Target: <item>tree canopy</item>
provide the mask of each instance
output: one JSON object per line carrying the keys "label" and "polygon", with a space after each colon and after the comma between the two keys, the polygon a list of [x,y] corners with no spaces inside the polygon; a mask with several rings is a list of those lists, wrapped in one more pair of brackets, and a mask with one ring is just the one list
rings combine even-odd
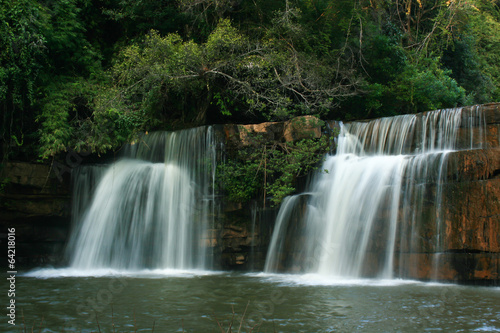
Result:
{"label": "tree canopy", "polygon": [[89,150],[97,154],[116,149],[142,131],[183,128],[212,123],[286,120],[299,115],[315,115],[324,119],[352,120],[417,112],[500,100],[500,2],[495,0],[287,0],[280,1],[192,0],[132,1],[128,0],[0,0],[0,106],[2,110],[1,132],[3,159],[47,159],[69,150]]}

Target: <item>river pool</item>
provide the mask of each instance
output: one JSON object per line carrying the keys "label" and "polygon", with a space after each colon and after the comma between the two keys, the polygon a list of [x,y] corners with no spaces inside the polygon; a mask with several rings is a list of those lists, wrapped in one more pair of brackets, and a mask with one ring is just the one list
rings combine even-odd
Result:
{"label": "river pool", "polygon": [[7,316],[0,324],[0,330],[6,332],[18,332],[24,327],[33,332],[170,332],[216,332],[227,331],[232,322],[232,332],[433,332],[500,332],[500,288],[468,286],[401,280],[371,280],[327,279],[314,275],[293,275],[199,271],[161,271],[121,272],[107,270],[88,272],[80,272],[67,269],[44,269],[21,274],[16,277],[16,326],[9,325]]}

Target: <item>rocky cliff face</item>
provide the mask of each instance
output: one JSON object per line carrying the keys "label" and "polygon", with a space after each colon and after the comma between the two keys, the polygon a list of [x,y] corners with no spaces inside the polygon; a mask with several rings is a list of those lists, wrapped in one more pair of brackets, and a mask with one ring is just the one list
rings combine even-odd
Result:
{"label": "rocky cliff face", "polygon": [[[443,232],[444,247],[442,253],[433,253],[431,248],[428,257],[437,256],[443,267],[438,273],[436,278],[446,280],[456,280],[468,282],[500,282],[500,139],[500,106],[496,104],[482,106],[486,118],[486,131],[484,149],[461,151],[452,154],[449,158],[447,183],[443,190],[444,223]],[[418,259],[420,269],[415,272],[417,278],[428,278],[424,268],[426,259],[423,254]]]}
{"label": "rocky cliff face", "polygon": [[[448,161],[446,182],[442,189],[443,193],[441,227],[437,228],[433,201],[423,207],[429,210],[421,212],[426,218],[421,229],[422,253],[410,253],[408,249],[398,244],[399,256],[406,257],[403,261],[412,262],[404,269],[403,276],[420,279],[432,279],[470,283],[500,283],[500,130],[500,104],[489,104],[480,106],[485,115],[486,131],[482,136],[478,134],[473,137],[478,140],[483,137],[482,149],[458,151],[450,154]],[[438,263],[440,268],[432,272],[431,268],[433,264]],[[459,142],[467,136],[461,130]],[[442,235],[436,234],[440,228]],[[479,127],[473,130],[479,133]],[[396,271],[402,267],[395,267]],[[431,186],[431,191],[436,189]]]}
{"label": "rocky cliff face", "polygon": [[26,266],[54,264],[60,263],[70,224],[70,209],[69,180],[66,176],[64,181],[60,181],[49,165],[15,162],[5,163],[0,171],[0,179],[2,183],[2,188],[0,192],[0,225],[2,229],[1,243],[6,242],[6,228],[16,228],[16,261],[18,266]]}
{"label": "rocky cliff face", "polygon": [[[402,276],[410,278],[482,283],[499,283],[500,279],[500,104],[480,105],[485,115],[486,131],[482,136],[477,127],[473,140],[483,140],[483,149],[457,151],[449,155],[446,182],[443,188],[443,209],[441,245],[436,232],[435,202],[426,202],[421,213],[425,218],[420,230],[420,251],[416,254],[403,242],[396,243],[396,272]],[[69,179],[65,178],[62,183],[50,166],[24,163],[7,163],[0,171],[2,186],[0,194],[0,223],[4,231],[9,226],[17,229],[18,251],[17,258],[26,265],[56,264],[61,262],[63,249],[70,229],[70,210]],[[247,270],[262,270],[277,211],[264,204],[261,198],[252,203],[245,205],[227,202],[223,206],[214,226],[203,241],[211,249],[215,268]],[[322,128],[315,117],[302,117],[289,122],[248,125],[223,125],[219,131],[225,138],[227,146],[235,149],[253,144],[248,135],[257,133],[268,140],[290,141],[323,135]],[[378,265],[377,252],[383,244],[380,240],[374,239],[371,244],[371,251],[366,269],[368,275]],[[459,139],[466,147],[470,142],[465,128],[460,130]],[[437,274],[433,273],[431,267],[437,260],[442,268]],[[338,125],[334,122],[327,122],[331,129]],[[429,191],[436,191],[435,187],[429,185]],[[0,240],[5,241],[5,233]],[[402,262],[410,264],[398,266]],[[301,241],[300,237],[292,241]]]}
{"label": "rocky cliff face", "polygon": [[[435,184],[428,183],[426,187],[428,192],[418,213],[423,217],[418,227],[411,226],[409,222],[400,222],[398,234],[404,229],[414,228],[419,234],[412,243],[398,237],[395,244],[394,275],[414,279],[451,281],[467,283],[499,284],[500,278],[500,104],[489,104],[472,107],[479,108],[484,115],[484,127],[479,125],[471,129],[465,127],[458,129],[458,149],[471,146],[471,142],[483,149],[461,150],[449,153],[447,161],[446,175],[442,189],[442,209],[436,209],[437,202],[433,202],[437,189]],[[260,239],[260,235],[249,232],[251,224],[256,225],[254,221],[241,224],[243,229],[240,233],[234,231],[230,233],[233,242],[239,238],[243,246],[237,247],[233,246],[223,249],[227,256],[234,255],[234,259],[229,262],[234,266],[243,265],[250,261],[259,262],[258,268],[262,268],[260,260],[252,259],[251,252],[259,253],[259,258],[265,257],[266,248],[252,248],[252,242],[244,244],[247,239],[255,240],[255,244],[268,244],[270,238]],[[244,131],[235,131],[233,126],[229,130],[228,140],[236,138],[240,144],[246,144],[245,131],[258,131],[271,140],[283,139],[283,124],[268,123],[246,127],[238,127]],[[382,236],[373,238],[370,243],[364,269],[367,276],[375,275],[383,263],[379,262],[380,255],[385,249],[386,241]],[[290,271],[299,270],[302,267],[293,267],[292,262],[301,262],[301,253],[288,252],[281,255],[282,261],[282,269]],[[382,210],[374,235],[387,235],[386,225],[383,221],[387,218]],[[300,225],[295,227],[288,242],[301,244]],[[274,218],[267,221],[257,222],[257,226],[264,227],[268,235],[272,233]],[[322,133],[309,128],[305,132],[314,133],[318,137]],[[470,122],[470,119],[462,119],[462,124]],[[330,127],[336,127],[335,123],[331,122]],[[419,143],[408,143],[414,146]]]}

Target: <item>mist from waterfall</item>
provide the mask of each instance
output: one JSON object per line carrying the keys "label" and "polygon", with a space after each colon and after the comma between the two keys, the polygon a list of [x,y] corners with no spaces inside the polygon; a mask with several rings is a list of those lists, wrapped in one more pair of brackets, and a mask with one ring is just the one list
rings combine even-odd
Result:
{"label": "mist from waterfall", "polygon": [[[362,122],[354,122],[341,125],[336,154],[326,156],[325,161],[313,178],[307,192],[286,199],[283,203],[277,219],[266,261],[265,272],[290,271],[314,273],[334,278],[349,278],[372,277],[384,278],[403,277],[413,263],[396,255],[405,252],[419,252],[424,251],[419,229],[425,217],[422,213],[424,205],[434,205],[436,238],[427,240],[437,253],[441,252],[443,212],[441,208],[442,196],[442,186],[448,175],[448,155],[455,150],[481,148],[475,143],[483,133],[483,116],[477,108],[466,112],[459,108],[428,112],[417,115],[405,115]],[[464,139],[458,140],[458,133],[462,128],[479,128]],[[301,240],[294,243],[290,241],[290,236]],[[439,262],[433,262],[433,268],[439,267]]]}
{"label": "mist from waterfall", "polygon": [[205,269],[211,266],[206,244],[207,230],[211,227],[214,205],[214,189],[216,158],[216,142],[212,128],[201,127],[193,129],[174,132],[158,132],[143,136],[138,143],[125,147],[124,157],[106,168],[86,166],[74,173],[73,187],[74,227],[68,249],[71,268],[86,270],[107,268],[128,270],[151,269]]}

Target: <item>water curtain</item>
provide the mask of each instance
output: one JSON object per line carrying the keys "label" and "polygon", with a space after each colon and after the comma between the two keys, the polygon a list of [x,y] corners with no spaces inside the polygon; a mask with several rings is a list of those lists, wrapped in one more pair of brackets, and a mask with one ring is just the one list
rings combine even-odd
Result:
{"label": "water curtain", "polygon": [[[377,277],[381,278],[404,277],[411,269],[412,263],[397,254],[427,251],[431,247],[435,253],[441,252],[443,220],[442,199],[442,188],[448,175],[447,165],[448,155],[456,150],[479,148],[483,136],[484,121],[481,111],[476,108],[467,111],[457,108],[429,112],[416,115],[405,115],[362,122],[354,122],[341,125],[336,154],[327,156],[320,170],[313,178],[307,192],[286,199],[280,209],[266,261],[265,271],[272,272],[287,270],[312,273],[341,278]],[[424,219],[433,219],[436,237],[423,241],[421,226]],[[433,205],[433,216],[423,216],[424,205]],[[458,137],[459,131],[464,131],[468,135]],[[436,259],[433,264],[434,269],[440,265]]]}
{"label": "water curtain", "polygon": [[214,189],[216,154],[216,142],[212,127],[202,127],[193,129],[174,132],[158,132],[143,136],[137,143],[126,147],[124,157],[103,170],[99,167],[85,167],[75,173],[73,198],[75,210],[74,228],[68,249],[71,267],[78,269],[94,269],[107,268],[133,270],[144,269],[204,269],[210,266],[206,245],[207,231],[211,227],[212,211],[214,207]]}

